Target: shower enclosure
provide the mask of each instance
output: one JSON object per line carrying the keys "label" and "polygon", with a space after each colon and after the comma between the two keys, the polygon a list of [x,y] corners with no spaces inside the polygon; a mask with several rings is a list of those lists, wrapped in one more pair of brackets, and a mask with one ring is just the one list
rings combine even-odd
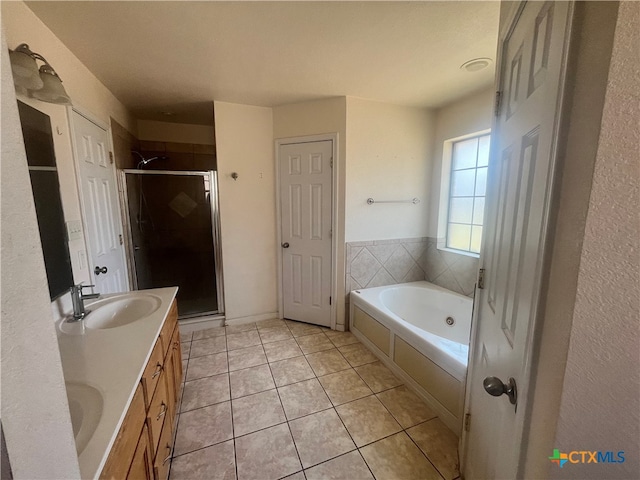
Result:
{"label": "shower enclosure", "polygon": [[127,169],[121,171],[125,207],[127,214],[129,264],[132,271],[131,279],[135,289],[142,289],[179,286],[177,299],[180,318],[219,314],[224,313],[218,209],[217,180],[216,172],[147,170]]}

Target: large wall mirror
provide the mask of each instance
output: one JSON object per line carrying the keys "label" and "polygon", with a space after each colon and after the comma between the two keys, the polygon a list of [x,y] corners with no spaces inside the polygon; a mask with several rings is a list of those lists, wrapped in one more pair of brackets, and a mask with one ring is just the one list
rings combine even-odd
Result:
{"label": "large wall mirror", "polygon": [[19,112],[26,152],[41,241],[45,263],[50,295],[52,300],[67,292],[73,284],[73,276],[64,216],[60,191],[51,124],[49,116],[30,106],[18,101]]}

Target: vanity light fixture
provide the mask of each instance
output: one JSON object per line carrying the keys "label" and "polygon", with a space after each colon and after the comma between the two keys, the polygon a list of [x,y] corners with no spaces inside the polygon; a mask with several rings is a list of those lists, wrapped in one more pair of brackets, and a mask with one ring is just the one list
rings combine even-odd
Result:
{"label": "vanity light fixture", "polygon": [[[71,105],[72,103],[62,84],[62,80],[45,58],[41,55],[31,51],[27,44],[22,43],[14,50],[9,50],[14,83],[17,91],[45,102],[64,105]],[[37,60],[44,63],[38,68]]]}

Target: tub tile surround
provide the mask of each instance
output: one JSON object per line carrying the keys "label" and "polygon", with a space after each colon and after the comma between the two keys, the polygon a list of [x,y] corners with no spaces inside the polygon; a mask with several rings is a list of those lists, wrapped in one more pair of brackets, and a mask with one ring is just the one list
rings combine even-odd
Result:
{"label": "tub tile surround", "polygon": [[478,268],[478,258],[437,249],[438,239],[430,237],[418,237],[405,239],[352,242],[346,243],[346,268],[345,291],[346,312],[349,312],[349,292],[356,289],[376,287],[425,280],[452,291],[468,296],[473,296]]}
{"label": "tub tile surround", "polygon": [[[176,441],[169,479],[285,479],[355,478],[362,479],[405,478],[428,478],[453,480],[459,476],[457,465],[457,438],[415,394],[411,391],[353,335],[294,322],[269,321],[240,326],[242,330],[230,327],[184,335],[182,348],[185,353],[185,378],[183,404],[178,418]],[[270,329],[286,328],[292,334],[271,336]],[[201,343],[212,338],[219,338],[225,341]],[[256,341],[256,335],[261,344],[245,346]],[[283,340],[271,341],[282,335]]]}

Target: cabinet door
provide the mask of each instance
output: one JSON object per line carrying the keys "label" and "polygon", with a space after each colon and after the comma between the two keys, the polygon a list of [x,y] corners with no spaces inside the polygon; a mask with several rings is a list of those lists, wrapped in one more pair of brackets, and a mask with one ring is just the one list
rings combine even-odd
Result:
{"label": "cabinet door", "polygon": [[139,384],[121,427],[117,436],[106,463],[100,475],[100,479],[111,480],[120,480],[126,477],[129,470],[144,423],[145,419],[145,407],[144,403],[143,390],[140,384]]}
{"label": "cabinet door", "polygon": [[149,429],[152,450],[155,454],[159,442],[162,429],[164,424],[169,424],[169,428],[172,428],[172,422],[170,419],[167,423],[167,418],[170,417],[170,406],[167,391],[167,380],[168,375],[163,371],[161,375],[153,398],[147,414],[147,425]]}
{"label": "cabinet door", "polygon": [[171,463],[173,432],[173,426],[171,421],[167,420],[164,426],[156,454],[154,463],[155,479],[158,480],[166,480],[168,475],[169,469]]}
{"label": "cabinet door", "polygon": [[173,377],[174,383],[173,388],[175,401],[177,404],[183,379],[182,360],[179,328],[176,328],[173,338],[171,347],[172,351],[172,355]]}
{"label": "cabinet door", "polygon": [[129,472],[127,476],[127,480],[154,480],[153,467],[153,459],[149,441],[149,436],[147,427],[145,425],[136,448]]}
{"label": "cabinet door", "polygon": [[145,404],[147,408],[149,408],[164,367],[164,354],[160,340],[155,343],[151,356],[142,376],[142,382],[144,393]]}

